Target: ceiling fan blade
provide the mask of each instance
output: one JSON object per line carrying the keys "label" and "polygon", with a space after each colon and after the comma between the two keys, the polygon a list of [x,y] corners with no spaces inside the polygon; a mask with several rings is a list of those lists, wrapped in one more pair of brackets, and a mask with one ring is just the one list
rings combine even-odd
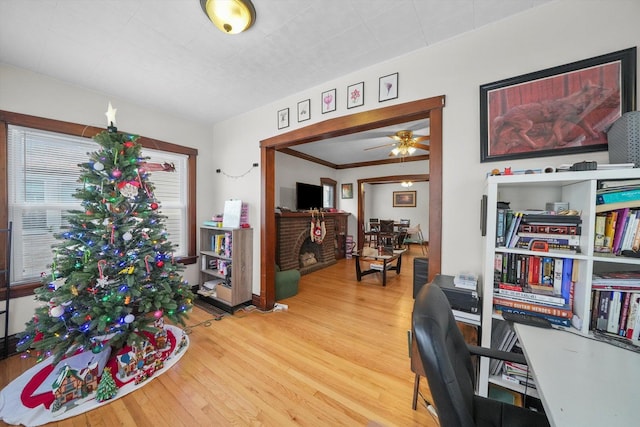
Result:
{"label": "ceiling fan blade", "polygon": [[428,151],[430,150],[430,147],[428,145],[416,143],[417,144],[413,144],[413,147],[423,150]]}
{"label": "ceiling fan blade", "polygon": [[366,148],[365,147],[364,151],[368,151],[369,150],[381,148],[390,146],[394,146],[397,144],[393,143],[387,143],[389,144],[385,144],[377,146]]}
{"label": "ceiling fan blade", "polygon": [[429,140],[430,136],[431,135],[426,135],[422,136],[417,136],[414,138],[413,139],[414,142],[417,143],[427,140]]}

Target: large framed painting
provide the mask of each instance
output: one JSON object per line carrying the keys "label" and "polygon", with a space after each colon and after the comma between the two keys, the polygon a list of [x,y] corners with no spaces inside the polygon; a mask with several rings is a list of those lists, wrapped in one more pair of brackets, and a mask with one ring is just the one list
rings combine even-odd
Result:
{"label": "large framed painting", "polygon": [[624,112],[635,110],[636,73],[636,47],[487,84],[480,86],[480,100],[481,162],[561,155],[608,150],[606,131]]}
{"label": "large framed painting", "polygon": [[393,207],[416,207],[416,191],[393,191]]}

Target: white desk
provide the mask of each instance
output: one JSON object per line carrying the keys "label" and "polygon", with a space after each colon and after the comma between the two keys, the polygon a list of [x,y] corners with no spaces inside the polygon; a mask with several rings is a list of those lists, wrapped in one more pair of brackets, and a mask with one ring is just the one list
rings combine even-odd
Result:
{"label": "white desk", "polygon": [[588,426],[625,426],[639,425],[638,411],[640,404],[640,354],[568,332],[554,329],[545,329],[519,324],[514,324],[522,348],[535,378],[538,390],[551,425],[559,427]]}

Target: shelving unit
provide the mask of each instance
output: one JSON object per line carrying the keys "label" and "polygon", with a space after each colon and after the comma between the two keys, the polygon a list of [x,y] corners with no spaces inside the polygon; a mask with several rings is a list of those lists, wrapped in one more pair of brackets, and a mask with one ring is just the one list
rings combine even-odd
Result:
{"label": "shelving unit", "polygon": [[252,246],[253,230],[249,228],[229,228],[202,226],[200,230],[200,282],[198,292],[198,297],[211,304],[231,313],[239,306],[252,300]]}
{"label": "shelving unit", "polygon": [[[485,185],[486,215],[485,259],[483,267],[482,333],[481,342],[483,346],[490,347],[492,332],[492,318],[503,320],[493,309],[494,262],[496,253],[514,253],[528,255],[541,255],[541,253],[526,250],[496,247],[496,225],[497,205],[499,201],[509,201],[511,210],[545,209],[546,202],[569,202],[569,209],[580,211],[582,222],[580,241],[580,254],[546,252],[545,255],[560,258],[571,258],[578,269],[578,274],[574,289],[573,309],[574,317],[580,321],[570,328],[573,333],[590,335],[589,324],[591,305],[591,284],[593,272],[609,269],[640,270],[640,259],[616,256],[594,252],[594,237],[596,210],[596,191],[599,180],[632,179],[640,178],[640,169],[619,169],[578,172],[562,172],[547,174],[534,174],[488,177]],[[497,377],[489,377],[489,360],[482,357],[480,365],[478,390],[481,395],[486,396],[488,392],[488,384],[493,383],[523,393],[525,387],[520,387]],[[535,392],[527,393],[535,396]]]}

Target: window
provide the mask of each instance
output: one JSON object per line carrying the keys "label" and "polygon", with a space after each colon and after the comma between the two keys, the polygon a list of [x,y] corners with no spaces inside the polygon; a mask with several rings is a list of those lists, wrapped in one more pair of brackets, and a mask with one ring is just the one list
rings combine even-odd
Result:
{"label": "window", "polygon": [[327,209],[328,208],[336,208],[336,193],[337,181],[329,178],[321,178],[321,183],[323,191],[323,208]]}
{"label": "window", "polygon": [[[0,118],[8,124],[0,132],[0,171],[6,164],[7,176],[0,176],[0,206],[0,222],[13,221],[12,285],[30,283],[38,286],[41,273],[47,270],[53,259],[53,252],[49,248],[58,241],[54,235],[67,225],[68,211],[81,208],[81,201],[74,197],[81,171],[78,164],[87,160],[87,154],[99,148],[92,139],[80,135],[99,133],[101,129],[37,118],[0,111]],[[176,247],[176,257],[184,263],[195,262],[195,227],[191,226],[195,220],[195,172],[197,150],[142,137],[138,140],[143,146],[142,154],[152,163],[169,163],[175,167],[175,173],[150,172],[150,180],[155,186],[154,192],[160,204],[169,238]],[[40,128],[21,126],[21,121],[30,126],[35,126]]]}

